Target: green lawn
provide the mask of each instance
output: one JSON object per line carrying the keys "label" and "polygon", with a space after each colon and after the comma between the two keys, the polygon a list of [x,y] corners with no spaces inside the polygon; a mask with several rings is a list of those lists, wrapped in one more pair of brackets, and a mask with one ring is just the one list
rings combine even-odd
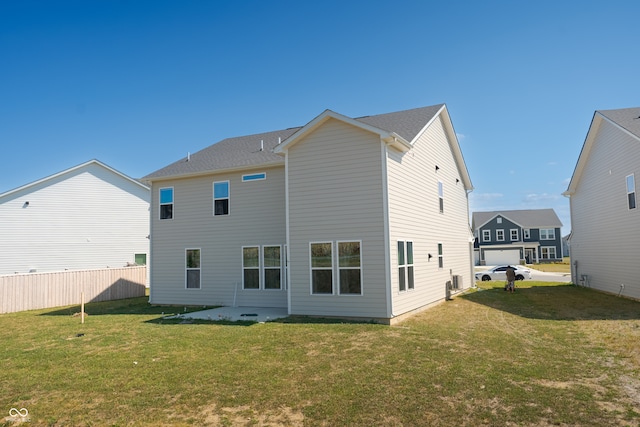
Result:
{"label": "green lawn", "polygon": [[10,408],[28,408],[30,425],[70,426],[132,425],[311,426],[470,426],[483,425],[638,426],[640,422],[640,303],[573,286],[521,281],[515,295],[502,291],[503,282],[483,282],[481,291],[467,293],[432,308],[394,327],[299,318],[262,324],[186,323],[162,319],[162,315],[185,308],[150,307],[144,298],[87,305],[87,321],[81,325],[77,307],[0,315],[0,408],[8,417]]}

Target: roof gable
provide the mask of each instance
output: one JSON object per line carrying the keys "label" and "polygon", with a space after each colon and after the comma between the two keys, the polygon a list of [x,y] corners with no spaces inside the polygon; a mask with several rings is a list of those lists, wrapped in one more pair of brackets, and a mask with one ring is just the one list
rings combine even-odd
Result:
{"label": "roof gable", "polygon": [[[326,110],[304,126],[245,136],[227,138],[145,176],[143,179],[147,181],[176,177],[186,177],[208,174],[212,172],[234,170],[273,165],[284,165],[284,155],[286,150],[330,119],[335,119],[379,135],[388,144],[401,151],[409,151],[412,143],[442,111],[447,111],[443,103],[432,106],[419,108],[391,113],[355,118],[345,116],[330,110]],[[463,178],[468,189],[472,187],[457,143],[454,152],[461,167]],[[445,122],[451,124],[447,113]],[[456,133],[452,133],[454,139]]]}
{"label": "roof gable", "polygon": [[563,195],[569,196],[575,192],[578,183],[581,177],[593,146],[597,138],[601,126],[603,122],[607,122],[611,124],[621,131],[636,139],[640,142],[640,107],[632,108],[610,110],[599,110],[595,112],[580,153],[569,185]]}
{"label": "roof gable", "polygon": [[38,180],[14,189],[6,192],[0,195],[0,202],[4,199],[9,197],[18,193],[25,193],[32,189],[42,185],[46,185],[48,181],[52,182],[59,178],[64,178],[65,175],[70,175],[81,169],[86,169],[93,165],[100,167],[108,171],[114,175],[122,179],[130,182],[142,188],[150,191],[149,187],[143,183],[124,174],[95,159],[86,162]]}
{"label": "roof gable", "polygon": [[501,216],[518,225],[524,228],[538,228],[553,227],[551,228],[563,227],[561,222],[553,209],[533,209],[531,210],[509,210],[481,212],[473,212],[472,217],[472,229],[478,230],[498,216]]}

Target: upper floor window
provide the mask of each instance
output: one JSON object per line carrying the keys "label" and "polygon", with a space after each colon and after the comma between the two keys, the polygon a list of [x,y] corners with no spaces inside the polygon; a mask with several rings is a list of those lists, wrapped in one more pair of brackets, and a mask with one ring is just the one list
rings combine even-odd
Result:
{"label": "upper floor window", "polygon": [[266,173],[258,173],[254,174],[242,175],[242,181],[245,182],[264,180],[266,179]]}
{"label": "upper floor window", "polygon": [[540,229],[540,240],[555,240],[555,229],[551,228],[552,229]]}
{"label": "upper floor window", "polygon": [[530,239],[530,229],[524,229],[523,234],[524,234],[523,238],[526,239]]}
{"label": "upper floor window", "polygon": [[505,240],[504,229],[497,229],[496,232],[496,240],[499,241],[503,241]]}
{"label": "upper floor window", "polygon": [[628,208],[631,209],[635,209],[636,207],[635,187],[635,183],[634,174],[631,174],[626,177],[627,194],[628,202]]}
{"label": "upper floor window", "polygon": [[214,198],[214,216],[223,215],[229,215],[229,181],[222,181],[220,182],[214,182],[213,186]]}
{"label": "upper floor window", "polygon": [[167,188],[160,188],[159,192],[160,210],[160,219],[172,219],[173,215],[173,202],[174,204],[173,195],[173,187]]}
{"label": "upper floor window", "polygon": [[439,269],[443,269],[444,265],[443,250],[443,245],[442,243],[438,243],[437,248],[438,246],[438,267]]}
{"label": "upper floor window", "polygon": [[482,241],[485,242],[489,242],[491,239],[491,231],[489,230],[483,230],[482,233]]}
{"label": "upper floor window", "polygon": [[444,200],[443,183],[439,181],[438,184],[439,205],[439,212],[442,213],[443,213],[444,209]]}
{"label": "upper floor window", "polygon": [[519,239],[519,234],[518,229],[510,229],[510,240],[513,241],[518,241]]}

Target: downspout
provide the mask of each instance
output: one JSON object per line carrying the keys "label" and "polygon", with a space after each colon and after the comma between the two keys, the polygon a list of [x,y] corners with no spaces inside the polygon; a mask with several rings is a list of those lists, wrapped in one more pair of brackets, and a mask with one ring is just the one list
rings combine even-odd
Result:
{"label": "downspout", "polygon": [[286,221],[285,225],[286,231],[286,263],[285,267],[287,282],[286,284],[287,288],[287,313],[291,315],[291,269],[288,267],[291,263],[291,259],[290,255],[291,251],[290,232],[289,203],[289,199],[288,158],[288,150],[285,154],[285,213]]}
{"label": "downspout", "polygon": [[383,220],[383,231],[385,264],[385,275],[387,303],[387,316],[390,321],[395,317],[393,310],[393,297],[391,271],[390,238],[390,227],[389,223],[390,217],[388,195],[388,179],[387,156],[387,146],[385,142],[381,140],[381,156],[382,178]]}

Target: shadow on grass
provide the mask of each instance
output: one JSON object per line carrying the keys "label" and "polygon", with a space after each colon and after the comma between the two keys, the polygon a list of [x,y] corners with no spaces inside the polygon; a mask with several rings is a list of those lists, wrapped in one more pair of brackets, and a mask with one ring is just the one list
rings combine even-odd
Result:
{"label": "shadow on grass", "polygon": [[[148,296],[116,300],[103,302],[89,303],[85,304],[85,311],[89,316],[100,315],[156,315],[167,316],[188,313],[218,307],[216,306],[174,306],[152,305],[148,302]],[[72,305],[43,312],[39,315],[46,316],[67,316],[78,315],[81,311],[81,305]]]}
{"label": "shadow on grass", "polygon": [[477,292],[461,295],[459,298],[526,318],[552,320],[623,320],[640,319],[640,302],[565,283],[561,284],[529,285],[518,282],[516,292],[512,294],[503,290],[502,283],[498,282],[484,282]]}

